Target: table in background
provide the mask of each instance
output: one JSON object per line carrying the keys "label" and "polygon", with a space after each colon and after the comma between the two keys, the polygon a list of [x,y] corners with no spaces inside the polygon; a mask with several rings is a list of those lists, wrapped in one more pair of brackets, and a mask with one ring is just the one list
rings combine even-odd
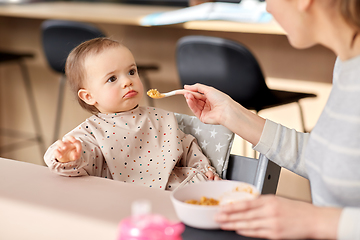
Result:
{"label": "table in background", "polygon": [[[4,5],[0,6],[0,16],[36,19],[59,19],[79,21],[84,21],[96,23],[104,23],[128,25],[132,25],[139,26],[141,19],[147,15],[159,12],[171,11],[181,9],[180,7],[136,5],[94,2],[42,2],[37,3],[18,5]],[[274,21],[267,23],[256,23],[258,24],[223,21],[191,21],[181,24],[170,25],[171,27],[182,28],[192,30],[204,30],[228,32],[259,33],[285,35],[284,30]]]}

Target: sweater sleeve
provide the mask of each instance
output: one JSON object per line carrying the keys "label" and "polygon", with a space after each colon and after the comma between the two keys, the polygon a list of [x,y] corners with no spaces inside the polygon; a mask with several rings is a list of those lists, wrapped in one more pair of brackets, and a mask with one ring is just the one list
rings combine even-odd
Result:
{"label": "sweater sleeve", "polygon": [[360,208],[355,208],[345,207],[342,212],[339,223],[337,239],[342,240],[348,240],[352,239],[355,240],[359,240],[360,238]]}
{"label": "sweater sleeve", "polygon": [[303,157],[304,151],[308,141],[309,133],[304,133],[298,132],[294,129],[290,129],[279,124],[273,122],[267,119],[260,139],[258,143],[253,149],[263,154],[269,159],[281,166],[293,172],[306,178],[308,178],[305,167],[305,163]]}
{"label": "sweater sleeve", "polygon": [[103,170],[105,162],[103,155],[93,136],[91,134],[87,134],[85,130],[79,127],[67,134],[73,136],[81,142],[82,150],[81,157],[75,161],[64,163],[57,161],[53,153],[56,148],[55,143],[50,146],[47,150],[44,156],[44,160],[47,165],[51,171],[64,176],[81,176],[85,175],[98,176],[100,177],[104,175]]}

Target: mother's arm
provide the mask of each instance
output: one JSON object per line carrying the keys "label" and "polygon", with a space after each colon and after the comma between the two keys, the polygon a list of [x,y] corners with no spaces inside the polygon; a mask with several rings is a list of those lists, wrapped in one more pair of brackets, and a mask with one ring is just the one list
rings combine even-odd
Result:
{"label": "mother's arm", "polygon": [[226,127],[230,130],[255,146],[254,149],[258,151],[279,165],[288,169],[306,178],[307,176],[304,164],[302,160],[303,153],[308,141],[309,133],[302,133],[265,119],[248,110],[233,100],[227,95],[222,92],[211,87],[200,84],[188,86],[184,86],[185,89],[195,92],[199,92],[203,95],[186,93],[185,97],[190,108],[193,112],[202,122],[212,124],[220,124]]}

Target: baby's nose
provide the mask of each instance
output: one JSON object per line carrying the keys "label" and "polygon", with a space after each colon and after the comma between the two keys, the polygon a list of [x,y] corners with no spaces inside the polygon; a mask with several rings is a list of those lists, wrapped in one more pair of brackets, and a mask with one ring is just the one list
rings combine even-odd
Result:
{"label": "baby's nose", "polygon": [[130,79],[126,77],[126,79],[125,77],[122,83],[124,88],[128,87],[133,85],[133,83]]}

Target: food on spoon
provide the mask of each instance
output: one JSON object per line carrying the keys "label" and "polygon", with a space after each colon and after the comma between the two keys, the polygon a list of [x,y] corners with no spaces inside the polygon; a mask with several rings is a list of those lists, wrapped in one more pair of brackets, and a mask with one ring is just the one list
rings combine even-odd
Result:
{"label": "food on spoon", "polygon": [[160,98],[164,97],[164,94],[162,94],[156,89],[151,89],[147,91],[147,95],[152,98]]}

